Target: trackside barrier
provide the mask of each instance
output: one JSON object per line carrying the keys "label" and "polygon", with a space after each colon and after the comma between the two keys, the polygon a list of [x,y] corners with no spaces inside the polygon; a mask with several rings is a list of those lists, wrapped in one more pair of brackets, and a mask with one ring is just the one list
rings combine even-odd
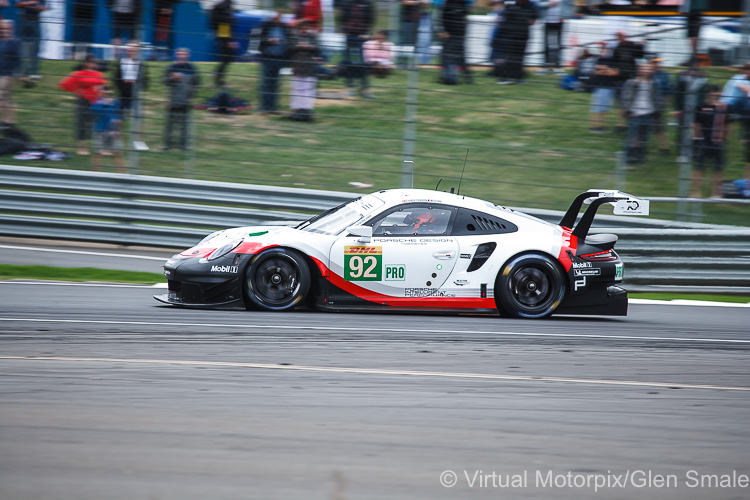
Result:
{"label": "trackside barrier", "polygon": [[[71,240],[126,245],[139,245],[178,248],[191,247],[212,230],[241,226],[293,224],[357,196],[351,193],[119,174],[0,165],[0,235]],[[592,232],[614,232],[620,237],[616,248],[625,261],[625,284],[630,291],[677,290],[681,291],[750,294],[750,228],[599,215]],[[557,223],[563,213],[549,210],[521,209],[526,213]],[[659,202],[677,202],[675,198],[661,198]]]}

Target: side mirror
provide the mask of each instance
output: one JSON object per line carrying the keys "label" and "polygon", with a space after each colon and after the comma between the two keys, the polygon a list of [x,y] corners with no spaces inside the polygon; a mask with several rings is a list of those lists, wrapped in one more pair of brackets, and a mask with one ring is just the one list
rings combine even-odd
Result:
{"label": "side mirror", "polygon": [[373,233],[373,228],[370,226],[352,226],[347,228],[347,230],[350,235],[359,236],[358,241],[364,243],[370,243]]}

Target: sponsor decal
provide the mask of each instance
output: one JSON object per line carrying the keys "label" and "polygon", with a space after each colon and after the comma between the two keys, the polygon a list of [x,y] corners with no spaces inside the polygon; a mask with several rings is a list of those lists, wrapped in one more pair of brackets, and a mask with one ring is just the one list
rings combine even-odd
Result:
{"label": "sponsor decal", "polygon": [[617,265],[616,263],[616,268],[615,279],[617,280],[621,280],[623,279],[623,275],[624,267],[622,263],[618,263]]}
{"label": "sponsor decal", "polygon": [[469,282],[469,281],[464,279],[460,279],[453,282],[458,286],[464,286],[470,283]]}
{"label": "sponsor decal", "polygon": [[585,268],[589,268],[593,267],[591,262],[573,262],[571,266],[575,269]]}
{"label": "sponsor decal", "polygon": [[599,268],[593,268],[591,269],[575,269],[574,271],[574,275],[577,276],[596,276],[601,275],[601,269]]}
{"label": "sponsor decal", "polygon": [[238,266],[228,266],[230,265],[225,266],[213,265],[211,268],[211,272],[224,273],[235,273],[235,275],[238,271]]}
{"label": "sponsor decal", "polygon": [[460,258],[465,259],[469,259],[471,258],[471,254],[462,254],[464,253],[460,254]]}
{"label": "sponsor decal", "polygon": [[382,276],[383,265],[382,258],[382,246],[346,246],[344,254],[344,279],[347,281],[382,281]]}
{"label": "sponsor decal", "polygon": [[574,283],[574,287],[575,291],[578,291],[580,287],[581,288],[585,287],[586,285],[586,278],[584,275],[580,280],[576,280]]}
{"label": "sponsor decal", "polygon": [[399,265],[385,265],[385,281],[405,281],[405,265]]}
{"label": "sponsor decal", "polygon": [[450,294],[444,291],[442,291],[436,288],[426,287],[428,288],[405,288],[405,297],[455,297],[455,294]]}
{"label": "sponsor decal", "polygon": [[260,231],[262,232],[249,233],[248,236],[251,237],[260,236],[264,235],[268,233],[268,231]]}

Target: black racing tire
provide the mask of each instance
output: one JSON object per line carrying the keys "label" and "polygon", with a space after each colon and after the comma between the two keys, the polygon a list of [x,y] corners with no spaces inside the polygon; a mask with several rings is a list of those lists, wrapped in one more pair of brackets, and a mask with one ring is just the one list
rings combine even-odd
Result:
{"label": "black racing tire", "polygon": [[507,316],[530,319],[539,319],[549,317],[556,309],[564,299],[566,292],[566,278],[560,265],[547,255],[536,253],[528,253],[516,257],[506,264],[497,278],[495,286],[495,302],[501,316]]}
{"label": "black racing tire", "polygon": [[264,310],[273,311],[286,311],[292,309],[304,300],[310,288],[311,276],[309,268],[303,257],[296,251],[280,248],[273,248],[260,253],[251,260],[246,269],[244,277],[244,288],[246,296],[251,305]]}

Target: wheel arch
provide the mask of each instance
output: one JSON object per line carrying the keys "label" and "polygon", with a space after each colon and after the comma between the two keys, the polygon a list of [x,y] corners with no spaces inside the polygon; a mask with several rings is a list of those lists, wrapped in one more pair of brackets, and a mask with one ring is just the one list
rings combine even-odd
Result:
{"label": "wheel arch", "polygon": [[548,251],[535,249],[525,249],[514,254],[507,258],[503,263],[495,278],[494,283],[493,295],[496,304],[501,313],[505,309],[501,303],[501,297],[502,291],[499,284],[504,275],[509,272],[511,268],[510,264],[519,258],[528,255],[539,255],[548,258],[558,270],[562,279],[563,293],[554,309],[556,309],[566,300],[569,295],[570,291],[569,274],[559,260]]}

